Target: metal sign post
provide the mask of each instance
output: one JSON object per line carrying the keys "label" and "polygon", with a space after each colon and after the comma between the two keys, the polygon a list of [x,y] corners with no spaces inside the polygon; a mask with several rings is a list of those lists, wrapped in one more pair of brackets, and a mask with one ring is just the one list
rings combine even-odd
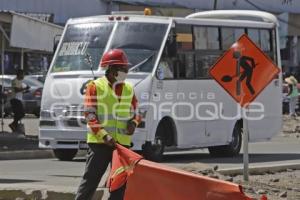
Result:
{"label": "metal sign post", "polygon": [[[244,164],[243,173],[244,181],[248,181],[249,179],[249,158],[248,149],[249,135],[247,117],[246,117],[248,114],[248,110],[247,108],[243,108],[243,113],[241,118],[243,122],[243,166]],[[244,93],[242,87],[241,88],[240,71],[240,59],[241,55],[240,51],[234,51],[233,54],[233,56],[236,60],[236,75],[237,79],[236,84],[236,95],[238,96],[243,95],[241,99],[242,101],[243,99]]]}
{"label": "metal sign post", "polygon": [[248,123],[247,119],[248,113],[248,108],[244,108],[243,111],[243,115],[245,115],[245,117],[243,116],[243,150],[243,158],[244,168],[243,173],[244,181],[249,181],[249,155],[248,150],[249,136]]}
{"label": "metal sign post", "polygon": [[[2,134],[4,131],[4,115],[3,117],[4,111],[4,78],[5,77],[2,77],[2,81],[1,94],[2,95],[1,100],[1,122]],[[2,76],[5,74],[4,73],[4,53],[5,43],[4,45],[5,39],[3,34],[2,32],[2,37],[1,54],[1,72]]]}

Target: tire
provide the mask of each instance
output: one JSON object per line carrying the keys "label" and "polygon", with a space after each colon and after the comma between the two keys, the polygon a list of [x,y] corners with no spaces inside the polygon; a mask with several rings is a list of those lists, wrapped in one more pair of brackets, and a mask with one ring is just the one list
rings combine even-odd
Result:
{"label": "tire", "polygon": [[154,142],[152,143],[148,141],[144,144],[142,148],[143,150],[143,156],[147,159],[152,161],[159,162],[163,160],[163,155],[166,144],[166,136],[165,134],[167,129],[168,131],[167,121],[162,120],[159,124],[157,128],[156,133],[154,140]]}
{"label": "tire", "polygon": [[240,124],[236,124],[233,131],[232,137],[232,141],[227,145],[210,147],[208,149],[211,156],[216,157],[233,157],[239,155],[242,143],[242,128]]}
{"label": "tire", "polygon": [[153,144],[150,142],[146,142],[143,147],[143,156],[148,160],[149,160],[153,161],[158,162],[162,161],[163,157],[164,150],[165,146],[164,140],[160,137],[155,137]]}
{"label": "tire", "polygon": [[54,149],[53,151],[56,158],[57,158],[62,161],[69,161],[73,160],[73,159],[77,153],[78,150],[76,149]]}

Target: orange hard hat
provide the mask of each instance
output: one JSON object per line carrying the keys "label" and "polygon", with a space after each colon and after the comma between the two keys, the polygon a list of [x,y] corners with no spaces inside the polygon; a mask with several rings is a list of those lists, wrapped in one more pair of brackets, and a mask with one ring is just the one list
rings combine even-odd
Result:
{"label": "orange hard hat", "polygon": [[127,67],[130,63],[129,64],[128,59],[124,51],[120,49],[112,49],[104,53],[100,63],[100,67],[105,68],[109,66],[117,65]]}

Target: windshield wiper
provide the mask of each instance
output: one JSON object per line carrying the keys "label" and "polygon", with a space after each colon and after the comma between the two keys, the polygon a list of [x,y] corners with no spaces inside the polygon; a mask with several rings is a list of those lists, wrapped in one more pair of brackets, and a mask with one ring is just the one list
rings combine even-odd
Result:
{"label": "windshield wiper", "polygon": [[131,68],[130,67],[129,72],[135,71],[135,70],[150,60],[155,54],[156,53],[152,53],[151,55],[143,60],[142,61]]}

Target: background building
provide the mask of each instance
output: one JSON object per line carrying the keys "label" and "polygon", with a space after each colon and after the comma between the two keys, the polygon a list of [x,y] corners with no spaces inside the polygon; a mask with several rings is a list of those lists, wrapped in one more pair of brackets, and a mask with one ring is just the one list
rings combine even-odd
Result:
{"label": "background building", "polygon": [[0,42],[1,52],[0,56],[1,64],[1,74],[15,74],[16,69],[24,69],[27,74],[44,74],[47,70],[52,57],[53,47],[53,38],[62,33],[63,27],[44,21],[22,14],[16,13],[12,11],[0,11]]}
{"label": "background building", "polygon": [[[150,7],[153,11],[153,15],[176,16],[185,16],[191,13],[204,10],[223,9],[237,9],[260,10],[270,12],[278,16],[280,22],[281,32],[280,36],[281,40],[282,59],[285,69],[291,71],[299,71],[300,51],[300,27],[299,23],[300,17],[300,0],[270,0],[266,1],[256,0],[187,0],[181,1],[183,0],[88,0],[84,1],[80,0],[0,0],[0,10],[7,10],[16,12],[48,22],[52,22],[59,25],[64,25],[69,18],[72,18],[85,16],[109,14],[113,11],[143,11],[145,7]],[[8,52],[4,54],[6,58],[13,58],[17,56]],[[49,59],[46,60],[49,64]],[[25,54],[25,60],[27,59]],[[29,56],[32,58],[35,56]]]}

